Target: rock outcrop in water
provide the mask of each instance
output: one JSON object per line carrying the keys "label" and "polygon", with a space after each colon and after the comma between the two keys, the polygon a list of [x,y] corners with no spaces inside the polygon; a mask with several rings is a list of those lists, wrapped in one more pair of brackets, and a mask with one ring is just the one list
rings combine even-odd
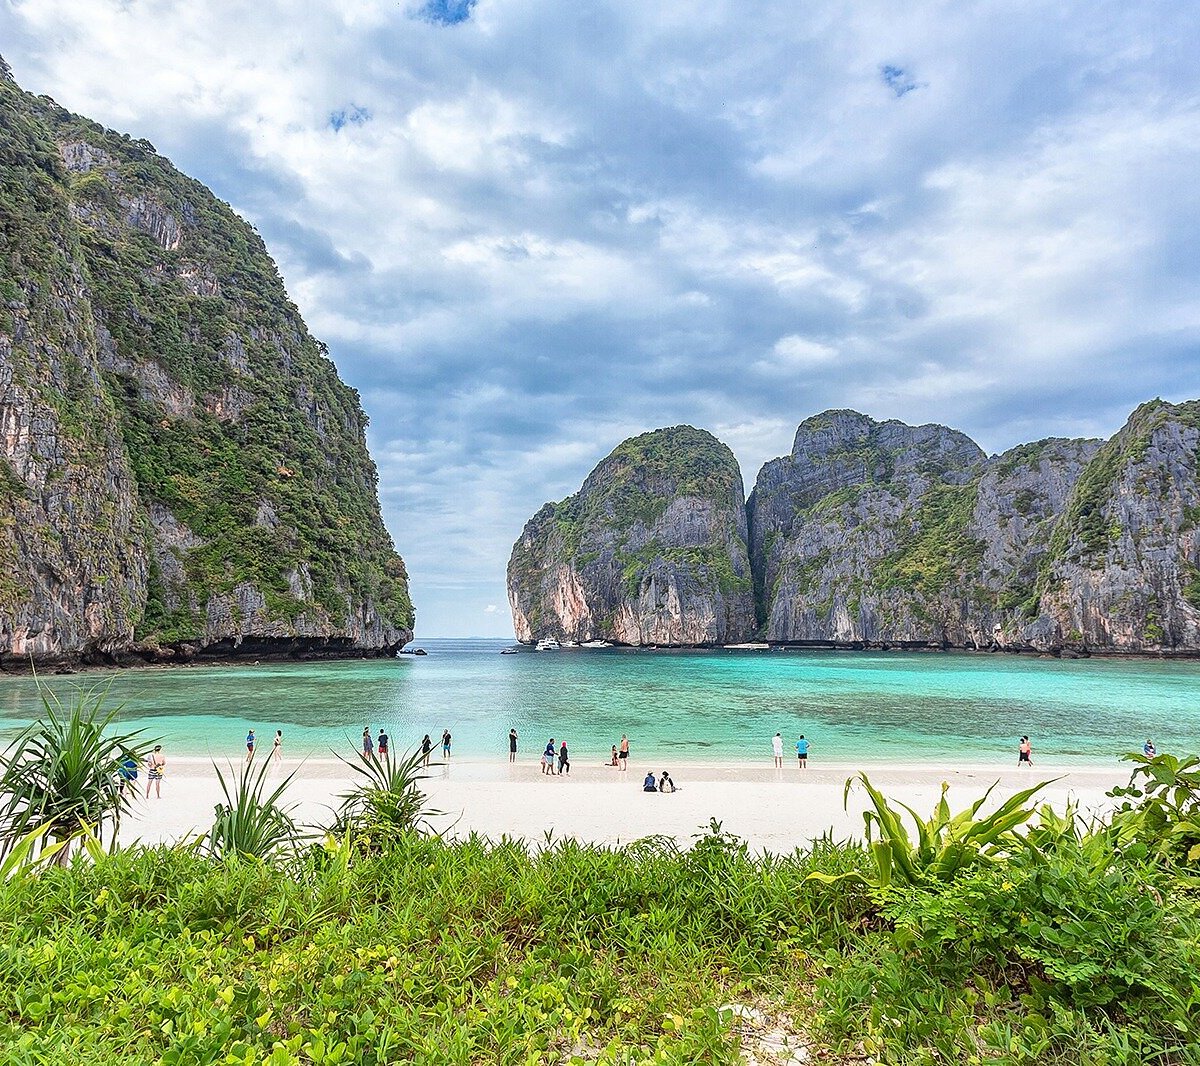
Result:
{"label": "rock outcrop in water", "polygon": [[730,450],[705,431],[679,425],[626,440],[593,470],[578,493],[561,503],[545,505],[527,524],[513,550],[508,569],[509,595],[518,639],[527,642],[549,636],[574,641],[604,640],[634,645],[710,645],[747,639],[755,628],[743,487],[738,465]]}
{"label": "rock outcrop in water", "polygon": [[[724,529],[747,529],[757,625],[728,625],[721,637],[707,624],[714,612],[705,603],[691,616],[691,599],[671,600],[672,639],[648,635],[646,627],[596,625],[596,580],[581,580],[580,569],[600,556],[566,549],[603,533],[610,523],[574,501],[609,491],[609,472],[601,463],[577,498],[544,508],[527,526],[509,565],[509,585],[518,638],[595,635],[631,644],[668,643],[706,644],[743,639],[750,633],[775,644],[863,647],[953,647],[1086,653],[1200,654],[1200,401],[1177,405],[1154,401],[1139,408],[1112,441],[1047,439],[988,458],[967,436],[942,426],[879,422],[852,411],[827,411],[800,424],[791,454],[763,465],[743,518],[731,499],[721,508]],[[639,616],[632,589],[610,580],[604,587],[602,618]],[[742,575],[734,538],[730,541],[731,573]],[[564,540],[562,512],[570,504],[570,538]]]}
{"label": "rock outcrop in water", "polygon": [[380,519],[375,469],[365,446],[365,419],[355,392],[340,381],[322,346],[309,335],[257,233],[203,186],[179,173],[145,141],[131,140],[20,91],[0,60],[0,565],[0,659],[116,661],[133,653],[161,660],[207,654],[355,654],[390,651],[410,639],[413,616],[405,570]]}

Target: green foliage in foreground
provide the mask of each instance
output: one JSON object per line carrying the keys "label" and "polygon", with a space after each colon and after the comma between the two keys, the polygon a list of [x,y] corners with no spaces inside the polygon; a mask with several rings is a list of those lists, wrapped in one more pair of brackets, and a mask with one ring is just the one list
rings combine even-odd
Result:
{"label": "green foliage in foreground", "polygon": [[[872,795],[873,842],[888,841],[887,877],[877,849],[824,841],[785,857],[755,856],[716,823],[687,851],[656,837],[617,850],[565,841],[535,849],[511,840],[450,843],[395,826],[364,841],[353,830],[273,864],[232,854],[217,860],[194,848],[135,849],[106,856],[94,845],[84,859],[0,884],[0,1058],[11,1064],[130,1061],[178,1064],[225,1063],[735,1063],[740,1051],[729,1003],[752,1004],[801,1034],[826,1062],[959,1063],[1200,1064],[1200,898],[1195,893],[1191,831],[1200,803],[1195,760],[1139,758],[1124,807],[1096,826],[1020,801],[953,815],[941,804],[911,837],[884,796]],[[391,807],[367,814],[373,826]]]}

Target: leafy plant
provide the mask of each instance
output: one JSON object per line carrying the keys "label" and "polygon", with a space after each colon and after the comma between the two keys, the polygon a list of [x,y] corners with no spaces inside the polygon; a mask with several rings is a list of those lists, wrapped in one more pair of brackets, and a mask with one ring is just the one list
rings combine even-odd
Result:
{"label": "leafy plant", "polygon": [[[872,886],[885,892],[894,880],[910,886],[933,881],[949,881],[974,864],[1001,859],[1013,849],[1028,846],[1014,830],[1030,820],[1035,812],[1026,803],[1049,782],[1043,782],[1017,793],[988,815],[979,814],[996,786],[992,786],[966,810],[952,815],[947,800],[948,784],[943,783],[940,799],[931,818],[923,819],[910,806],[898,802],[894,808],[863,772],[847,780],[843,799],[848,808],[851,790],[860,783],[873,805],[863,813],[868,847],[876,867]],[[917,834],[915,842],[908,832],[901,810],[912,818]],[[863,878],[862,873],[852,872],[841,876]],[[813,873],[815,879],[828,879],[828,875]]]}
{"label": "leafy plant", "polygon": [[279,803],[297,771],[292,771],[268,794],[266,777],[271,767],[267,760],[256,766],[243,764],[235,783],[228,780],[217,765],[213,763],[226,802],[216,805],[214,823],[207,836],[207,851],[215,858],[248,857],[267,859],[279,854],[300,841],[304,835],[291,814],[294,807],[283,807]]}
{"label": "leafy plant", "polygon": [[143,740],[139,731],[117,735],[111,731],[121,707],[106,710],[107,686],[78,690],[66,706],[54,691],[38,685],[44,716],[24,730],[0,761],[0,855],[15,847],[37,826],[43,841],[52,840],[64,845],[58,852],[58,860],[65,863],[71,850],[69,842],[87,825],[102,835],[108,826],[115,836],[121,817],[130,810],[132,795],[124,789],[120,771],[126,758],[142,759],[154,740]]}
{"label": "leafy plant", "polygon": [[1135,752],[1123,756],[1125,761],[1136,763],[1127,786],[1114,788],[1108,795],[1124,800],[1111,819],[1111,834],[1117,847],[1141,846],[1162,861],[1188,868],[1192,874],[1200,875],[1200,756],[1179,757],[1165,753],[1150,757]]}
{"label": "leafy plant", "polygon": [[341,796],[342,803],[329,830],[334,836],[352,836],[357,844],[378,849],[398,834],[430,829],[429,817],[442,813],[428,808],[418,782],[427,777],[422,772],[424,757],[420,750],[395,758],[390,751],[382,757],[367,759],[348,759],[335,752],[336,757],[360,779],[352,789]]}

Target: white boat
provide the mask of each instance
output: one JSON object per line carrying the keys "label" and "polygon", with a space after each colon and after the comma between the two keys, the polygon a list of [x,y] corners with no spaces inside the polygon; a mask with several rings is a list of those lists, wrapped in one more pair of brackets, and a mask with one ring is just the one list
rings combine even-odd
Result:
{"label": "white boat", "polygon": [[544,638],[538,641],[535,650],[540,651],[546,651],[559,650],[561,647],[560,643],[554,638]]}
{"label": "white boat", "polygon": [[599,648],[609,648],[613,646],[610,643],[602,640],[593,640],[582,643],[581,647],[590,649]]}

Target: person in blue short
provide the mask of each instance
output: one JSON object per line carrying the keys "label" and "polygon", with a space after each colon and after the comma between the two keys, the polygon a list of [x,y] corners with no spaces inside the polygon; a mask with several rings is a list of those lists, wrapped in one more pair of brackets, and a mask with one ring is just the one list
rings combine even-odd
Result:
{"label": "person in blue short", "polygon": [[256,744],[255,731],[249,728],[246,739],[246,746],[247,750],[246,763],[250,764],[254,755]]}
{"label": "person in blue short", "polygon": [[801,734],[796,744],[796,751],[798,762],[798,767],[802,770],[806,768],[808,755],[809,743],[803,734]]}
{"label": "person in blue short", "polygon": [[442,737],[442,748],[443,758],[450,758],[451,752],[452,736],[448,728],[444,730]]}

